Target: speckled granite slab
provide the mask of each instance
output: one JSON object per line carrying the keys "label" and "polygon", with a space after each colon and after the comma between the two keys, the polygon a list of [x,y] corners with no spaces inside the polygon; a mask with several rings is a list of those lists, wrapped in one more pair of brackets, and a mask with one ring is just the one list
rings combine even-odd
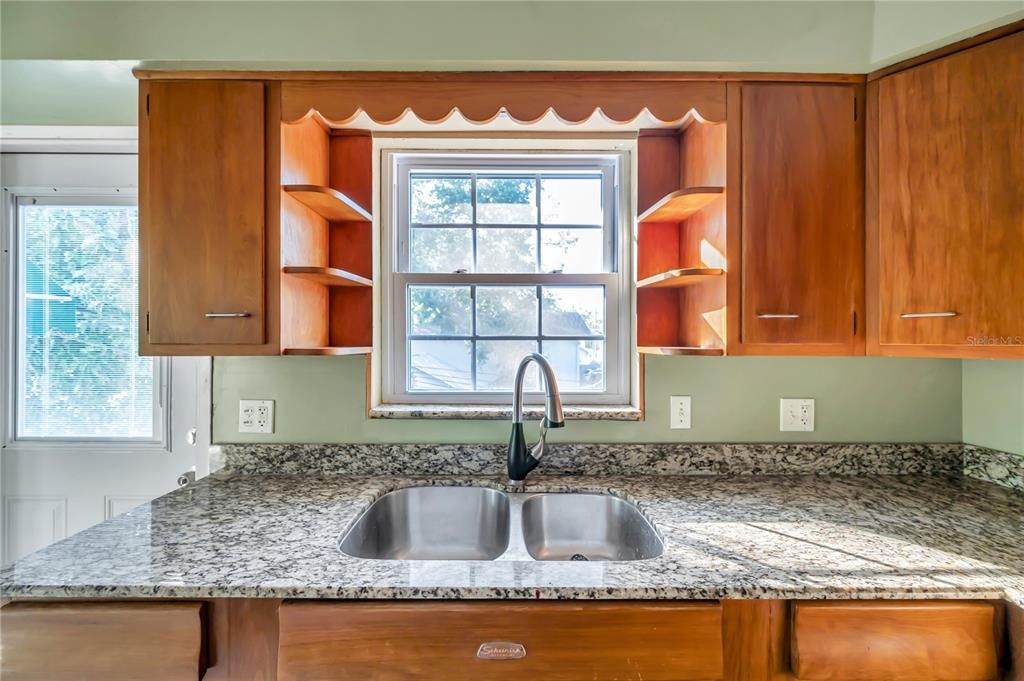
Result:
{"label": "speckled granite slab", "polygon": [[253,475],[208,478],[71,537],[0,571],[0,587],[6,596],[81,597],[465,598],[682,599],[727,598],[1009,598],[1024,606],[1024,495],[965,477],[926,475],[832,478],[820,476],[756,477],[537,477],[529,491],[596,491],[618,495],[637,503],[662,536],[666,547],[660,558],[631,562],[439,561],[375,561],[348,557],[338,550],[338,538],[374,499],[394,488],[420,484],[501,485],[494,477],[426,478],[365,478]]}
{"label": "speckled granite slab", "polygon": [[964,475],[1000,485],[1024,493],[1024,456],[1017,455],[1007,452],[968,444],[964,446]]}
{"label": "speckled granite slab", "polygon": [[[962,464],[962,444],[710,444],[656,443],[648,444],[552,444],[538,470],[546,474],[603,476],[608,475],[897,475],[960,472]],[[501,475],[505,473],[506,444],[224,444],[212,448],[213,468],[248,474],[371,475]]]}

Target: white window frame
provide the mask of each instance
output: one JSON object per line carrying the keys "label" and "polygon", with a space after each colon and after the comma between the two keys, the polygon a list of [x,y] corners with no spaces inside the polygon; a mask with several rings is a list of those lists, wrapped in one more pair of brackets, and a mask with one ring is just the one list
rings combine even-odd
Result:
{"label": "white window frame", "polygon": [[[407,387],[407,318],[406,289],[410,284],[499,285],[505,284],[552,285],[603,285],[606,293],[605,346],[605,391],[562,392],[565,405],[631,405],[635,393],[633,351],[631,271],[631,149],[620,144],[595,149],[593,144],[562,144],[521,149],[522,140],[508,142],[508,146],[491,139],[488,145],[471,144],[430,149],[382,145],[380,157],[381,269],[381,397],[384,404],[486,405],[507,403],[511,391],[442,392],[410,391]],[[497,169],[506,169],[512,162],[535,168],[602,170],[612,209],[605,211],[606,273],[589,274],[455,274],[408,274],[408,176],[410,169],[485,169],[489,163]],[[543,402],[543,392],[528,392],[524,401],[535,404]]]}
{"label": "white window frame", "polygon": [[20,409],[23,347],[20,330],[24,320],[24,311],[20,303],[23,297],[23,283],[20,270],[24,247],[20,240],[19,205],[35,200],[48,205],[73,204],[96,205],[138,205],[136,188],[52,186],[4,186],[2,243],[4,256],[0,272],[6,293],[0,297],[2,366],[0,374],[5,407],[0,417],[2,424],[0,438],[5,449],[52,451],[57,450],[87,452],[99,451],[168,452],[170,447],[170,409],[165,407],[170,403],[171,364],[168,358],[154,358],[153,435],[149,437],[18,437],[17,425]]}

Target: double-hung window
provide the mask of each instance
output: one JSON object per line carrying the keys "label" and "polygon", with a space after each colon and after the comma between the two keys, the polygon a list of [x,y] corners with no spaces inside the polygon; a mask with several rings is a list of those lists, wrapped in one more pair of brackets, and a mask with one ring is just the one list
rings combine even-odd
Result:
{"label": "double-hung window", "polygon": [[[385,403],[483,404],[507,402],[519,361],[528,353],[541,352],[553,365],[566,404],[627,404],[630,400],[630,366],[629,293],[622,232],[623,157],[616,153],[415,153],[394,151],[383,154],[389,190],[384,253],[385,271],[383,397]],[[539,373],[532,369],[527,376],[528,401],[540,399]]]}

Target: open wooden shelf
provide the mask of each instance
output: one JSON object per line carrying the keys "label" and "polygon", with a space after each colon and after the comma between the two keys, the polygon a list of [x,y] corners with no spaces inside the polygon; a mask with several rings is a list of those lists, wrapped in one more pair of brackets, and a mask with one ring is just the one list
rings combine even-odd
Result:
{"label": "open wooden shelf", "polygon": [[703,208],[722,195],[725,187],[717,186],[701,186],[688,188],[672,192],[655,203],[637,218],[639,222],[681,222]]}
{"label": "open wooden shelf", "polygon": [[372,287],[372,281],[366,278],[338,268],[324,267],[287,266],[282,269],[285,274],[299,277],[329,286],[356,287]]}
{"label": "open wooden shelf", "polygon": [[724,275],[724,270],[720,268],[682,268],[670,270],[641,280],[637,283],[637,288],[679,288],[692,285]]}
{"label": "open wooden shelf", "polygon": [[372,222],[372,216],[348,196],[330,187],[314,185],[296,185],[283,185],[284,191],[331,222]]}
{"label": "open wooden shelf", "polygon": [[724,349],[711,347],[707,348],[697,347],[649,346],[640,346],[637,351],[642,354],[663,355],[681,355],[704,356],[724,356]]}
{"label": "open wooden shelf", "polygon": [[365,346],[357,346],[353,347],[321,347],[299,348],[286,348],[282,351],[284,355],[300,356],[337,356],[367,354],[371,353],[373,347]]}

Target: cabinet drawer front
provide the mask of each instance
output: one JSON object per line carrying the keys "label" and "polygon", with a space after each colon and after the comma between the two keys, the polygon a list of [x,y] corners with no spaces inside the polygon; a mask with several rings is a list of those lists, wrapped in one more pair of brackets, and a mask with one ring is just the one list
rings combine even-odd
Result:
{"label": "cabinet drawer front", "polygon": [[716,603],[669,604],[540,602],[536,603],[318,603],[286,602],[280,608],[279,681],[341,681],[442,679],[567,681],[642,678],[648,681],[707,681],[722,678],[721,607]]}
{"label": "cabinet drawer front", "polygon": [[205,671],[204,605],[196,602],[152,603],[131,602],[111,603],[41,603],[19,602],[7,605],[0,612],[0,625],[3,631],[0,677],[7,681],[181,681],[200,679]]}
{"label": "cabinet drawer front", "polygon": [[889,603],[875,601],[844,603],[816,602],[796,603],[793,610],[792,659],[794,675],[802,681],[878,681],[989,681],[997,678],[997,607],[985,602],[930,601]]}

